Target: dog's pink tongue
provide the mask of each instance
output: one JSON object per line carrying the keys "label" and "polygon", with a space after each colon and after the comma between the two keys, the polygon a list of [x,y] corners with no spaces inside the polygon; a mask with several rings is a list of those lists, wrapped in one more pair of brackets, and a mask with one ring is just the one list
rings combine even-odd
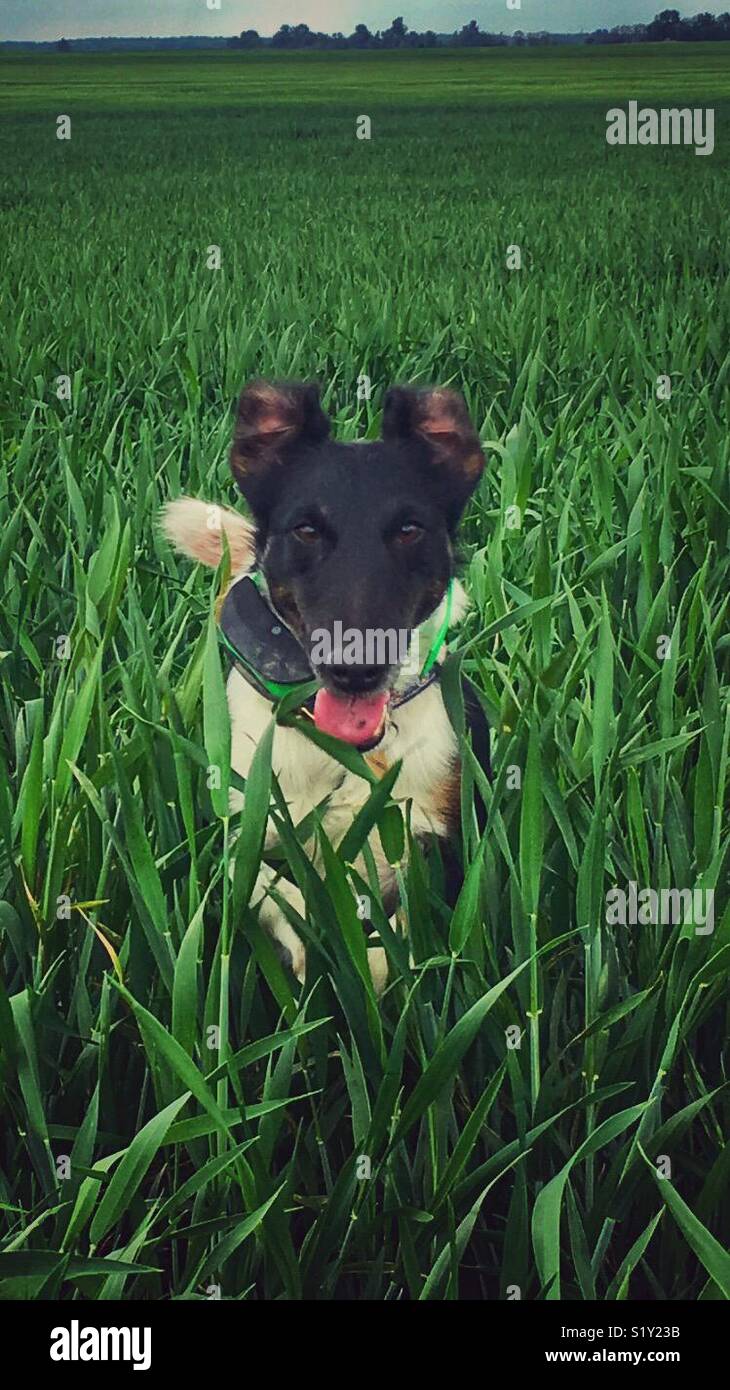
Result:
{"label": "dog's pink tongue", "polygon": [[375,738],[380,731],[389,697],[387,692],[371,696],[337,696],[322,687],[316,695],[314,710],[315,725],[319,730],[351,744],[364,744]]}

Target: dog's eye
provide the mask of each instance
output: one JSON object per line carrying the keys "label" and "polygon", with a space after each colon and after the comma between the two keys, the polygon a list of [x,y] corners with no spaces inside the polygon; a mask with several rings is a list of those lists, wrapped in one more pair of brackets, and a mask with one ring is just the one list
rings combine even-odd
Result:
{"label": "dog's eye", "polygon": [[320,534],[316,527],[309,523],[302,523],[292,528],[292,534],[299,540],[305,543],[310,543],[317,540]]}
{"label": "dog's eye", "polygon": [[401,545],[409,545],[414,543],[421,539],[424,534],[424,528],[414,522],[406,522],[401,525],[395,535],[396,542]]}

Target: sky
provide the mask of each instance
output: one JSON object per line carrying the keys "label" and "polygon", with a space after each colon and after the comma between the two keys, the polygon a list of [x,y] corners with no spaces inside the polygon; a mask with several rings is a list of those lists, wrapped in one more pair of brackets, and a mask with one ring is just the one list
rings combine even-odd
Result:
{"label": "sky", "polygon": [[482,29],[506,32],[547,29],[557,32],[587,30],[624,23],[645,22],[673,2],[684,17],[707,10],[716,13],[727,8],[727,4],[715,5],[712,0],[522,0],[520,9],[508,9],[506,0],[0,0],[0,39],[54,40],[60,37],[210,35],[227,37],[249,27],[269,36],[283,23],[306,23],[314,30],[351,32],[357,22],[365,22],[373,30],[387,27],[395,15],[402,14],[410,28],[450,32],[476,17]]}

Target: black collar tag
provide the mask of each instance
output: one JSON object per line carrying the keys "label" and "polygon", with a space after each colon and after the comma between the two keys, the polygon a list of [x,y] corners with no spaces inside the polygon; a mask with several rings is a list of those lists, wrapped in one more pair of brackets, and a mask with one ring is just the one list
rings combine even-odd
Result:
{"label": "black collar tag", "polygon": [[233,583],[227,594],[221,610],[219,624],[225,642],[244,663],[268,682],[284,685],[312,681],[313,672],[299,643],[268,604],[251,578],[245,577]]}

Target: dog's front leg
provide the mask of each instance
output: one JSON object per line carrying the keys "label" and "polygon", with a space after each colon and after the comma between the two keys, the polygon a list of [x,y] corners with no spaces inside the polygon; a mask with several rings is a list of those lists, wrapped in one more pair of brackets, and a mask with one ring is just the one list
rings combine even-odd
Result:
{"label": "dog's front leg", "polygon": [[[281,895],[301,917],[305,917],[305,903],[301,890],[282,877],[278,877],[276,870],[262,862],[250,901],[251,908],[258,909],[258,917],[261,924],[280,947],[285,960],[300,983],[304,982],[306,967],[306,947],[279,906],[269,894],[269,889],[274,885],[277,893]],[[386,987],[388,976],[387,956],[382,946],[368,949],[367,956],[376,995],[380,996]]]}
{"label": "dog's front leg", "polygon": [[[265,864],[261,864],[250,904],[252,908],[258,907],[259,920],[275,941],[279,944],[294,975],[300,983],[304,982],[306,966],[306,950],[303,943],[276,902],[267,893],[273,884],[278,892],[300,916],[305,917],[305,902],[300,890],[284,878],[277,879],[277,871]],[[380,996],[386,987],[388,976],[388,967],[386,954],[382,946],[368,948],[367,956],[376,995]]]}
{"label": "dog's front leg", "polygon": [[286,954],[293,973],[300,983],[304,981],[306,962],[306,951],[303,943],[280,908],[268,894],[268,889],[276,882],[276,890],[300,916],[305,917],[304,899],[299,889],[284,878],[277,879],[277,872],[266,864],[261,864],[251,899],[251,908],[259,907],[258,916],[261,923]]}

